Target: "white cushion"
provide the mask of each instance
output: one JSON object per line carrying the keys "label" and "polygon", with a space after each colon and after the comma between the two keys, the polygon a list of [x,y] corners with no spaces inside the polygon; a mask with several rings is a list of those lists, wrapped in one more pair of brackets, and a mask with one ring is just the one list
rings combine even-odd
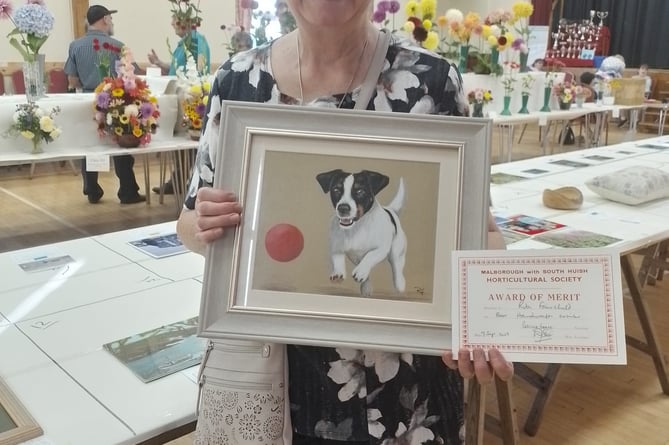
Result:
{"label": "white cushion", "polygon": [[598,176],[586,181],[587,187],[594,192],[603,197],[610,200],[630,205],[636,205],[653,200],[669,197],[669,173],[656,168],[641,166],[632,166],[621,170]]}

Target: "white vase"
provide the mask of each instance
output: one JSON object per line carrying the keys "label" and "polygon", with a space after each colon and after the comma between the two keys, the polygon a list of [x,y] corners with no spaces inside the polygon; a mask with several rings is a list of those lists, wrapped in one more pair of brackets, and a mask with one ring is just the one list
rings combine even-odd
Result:
{"label": "white vase", "polygon": [[45,55],[41,54],[36,54],[35,61],[29,62],[23,62],[23,73],[26,97],[29,103],[33,103],[37,100],[44,97],[46,92],[45,83]]}

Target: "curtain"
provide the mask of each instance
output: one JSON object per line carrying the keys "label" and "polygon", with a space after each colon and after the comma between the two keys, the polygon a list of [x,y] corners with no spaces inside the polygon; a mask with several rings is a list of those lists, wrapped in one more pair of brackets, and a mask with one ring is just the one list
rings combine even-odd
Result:
{"label": "curtain", "polygon": [[[603,21],[610,29],[611,38],[609,54],[620,54],[624,56],[627,67],[637,67],[641,64],[646,63],[652,68],[664,68],[669,67],[669,29],[666,25],[666,19],[669,15],[669,1],[665,0],[564,0],[564,19],[590,19],[589,10],[608,11],[608,15]],[[553,29],[556,28],[559,12],[557,9],[554,18]],[[599,19],[595,18],[595,24]]]}
{"label": "curtain", "polygon": [[553,0],[532,0],[532,4],[534,8],[533,14],[530,18],[530,25],[534,25],[545,26],[549,24],[550,15],[552,6]]}

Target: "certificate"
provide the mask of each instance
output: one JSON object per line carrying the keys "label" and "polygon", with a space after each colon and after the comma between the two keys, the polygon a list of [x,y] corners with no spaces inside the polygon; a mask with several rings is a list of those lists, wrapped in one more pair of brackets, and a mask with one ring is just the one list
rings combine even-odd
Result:
{"label": "certificate", "polygon": [[453,251],[453,268],[452,329],[453,349],[498,348],[508,360],[524,362],[612,364],[626,364],[626,353],[619,254],[615,249],[552,249],[548,250],[506,251]]}

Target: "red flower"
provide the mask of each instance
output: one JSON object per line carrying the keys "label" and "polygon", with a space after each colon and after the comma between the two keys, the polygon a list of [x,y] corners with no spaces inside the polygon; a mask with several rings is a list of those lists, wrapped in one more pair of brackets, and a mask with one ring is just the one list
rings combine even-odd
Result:
{"label": "red flower", "polygon": [[108,42],[104,42],[102,46],[104,49],[109,50],[110,48],[110,44]]}
{"label": "red flower", "polygon": [[504,36],[500,36],[498,39],[498,45],[501,46],[505,46],[507,43],[507,38]]}

